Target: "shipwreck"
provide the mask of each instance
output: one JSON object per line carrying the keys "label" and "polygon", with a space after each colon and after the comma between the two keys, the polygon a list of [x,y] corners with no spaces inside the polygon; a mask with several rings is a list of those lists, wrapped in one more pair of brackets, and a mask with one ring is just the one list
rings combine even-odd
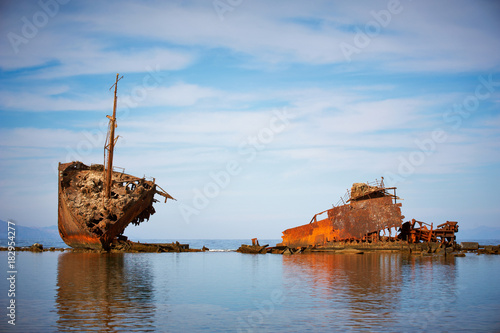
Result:
{"label": "shipwreck", "polygon": [[156,212],[152,203],[159,201],[154,198],[156,193],[166,199],[175,199],[155,183],[155,179],[132,176],[113,166],[113,160],[114,148],[118,138],[115,134],[116,122],[117,86],[120,79],[117,73],[115,84],[110,89],[114,87],[114,100],[112,116],[106,116],[109,120],[108,132],[104,146],[104,164],[97,164],[87,165],[79,161],[75,161],[67,163],[59,163],[58,190],[58,228],[61,237],[66,244],[74,248],[83,248],[99,250],[109,250],[112,243],[116,240],[127,239],[123,235],[124,230],[131,223],[138,226]]}
{"label": "shipwreck", "polygon": [[435,227],[432,223],[427,223],[413,219],[403,223],[405,217],[401,213],[401,203],[397,202],[400,198],[396,194],[396,187],[385,187],[383,176],[380,181],[361,183],[354,183],[351,188],[332,208],[314,215],[309,223],[283,231],[282,243],[277,245],[292,248],[338,249],[356,245],[366,248],[380,248],[381,243],[393,243],[397,249],[401,244],[432,243],[439,243],[447,246],[455,244],[455,232],[458,232],[458,223],[454,221],[448,221]]}

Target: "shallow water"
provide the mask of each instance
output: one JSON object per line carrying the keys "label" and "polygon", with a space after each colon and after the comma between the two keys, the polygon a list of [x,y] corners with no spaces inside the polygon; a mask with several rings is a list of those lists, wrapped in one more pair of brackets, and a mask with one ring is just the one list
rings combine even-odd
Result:
{"label": "shallow water", "polygon": [[[497,284],[500,271],[500,256],[468,254],[466,258],[422,257],[385,253],[356,255],[340,254],[313,254],[289,256],[240,254],[235,252],[106,254],[58,252],[31,253],[19,252],[16,258],[16,326],[7,324],[7,308],[0,324],[0,331],[27,332],[85,331],[236,332],[329,332],[333,331],[400,332],[432,331],[477,332],[489,332],[500,331],[500,289]],[[8,306],[6,268],[0,287],[3,305]],[[7,267],[7,252],[1,252],[0,259]]]}

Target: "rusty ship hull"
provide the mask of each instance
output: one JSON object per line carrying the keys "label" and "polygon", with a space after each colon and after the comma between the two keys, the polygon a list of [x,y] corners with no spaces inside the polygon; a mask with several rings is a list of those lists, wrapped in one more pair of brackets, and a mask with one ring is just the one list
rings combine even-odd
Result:
{"label": "rusty ship hull", "polygon": [[283,231],[282,241],[279,245],[291,248],[313,248],[317,250],[337,250],[352,246],[366,248],[397,249],[403,244],[412,244],[424,242],[431,243],[439,242],[446,245],[454,245],[456,240],[455,234],[458,230],[458,221],[447,221],[435,227],[433,223],[429,223],[413,220],[402,223],[405,217],[401,213],[401,203],[397,203],[396,187],[385,187],[383,176],[381,181],[376,180],[371,183],[354,183],[351,188],[332,208],[315,215],[308,224],[303,225]]}
{"label": "rusty ship hull", "polygon": [[174,199],[166,193],[158,189],[154,181],[136,177],[121,172],[113,172],[112,194],[110,198],[106,198],[103,193],[103,165],[88,166],[80,162],[59,164],[58,207],[58,228],[61,237],[66,244],[74,248],[83,248],[101,250],[109,250],[111,243],[124,232],[125,228],[131,223],[138,225],[155,213],[153,206],[155,193]]}
{"label": "rusty ship hull", "polygon": [[393,228],[401,228],[403,218],[400,208],[401,204],[394,204],[389,196],[380,198],[357,202],[336,207],[326,211],[327,217],[323,219],[283,231],[283,245],[290,247],[321,246],[331,242],[355,239],[361,239],[366,236],[375,231],[385,230]]}
{"label": "rusty ship hull", "polygon": [[[362,183],[355,183],[337,205],[332,208],[315,215],[308,224],[303,225],[283,231],[282,244],[292,248],[314,246],[325,246],[330,243],[357,240],[366,240],[377,237],[381,231],[389,233],[402,227],[404,217],[401,213],[401,203],[396,203],[395,188],[386,188],[382,180],[371,185]],[[394,190],[394,194],[390,194],[388,190]]]}
{"label": "rusty ship hull", "polygon": [[109,250],[112,243],[122,235],[126,227],[131,223],[138,225],[155,213],[153,206],[155,193],[165,197],[165,201],[173,198],[156,184],[154,179],[139,178],[125,173],[123,168],[121,173],[114,170],[113,162],[114,148],[118,138],[115,134],[116,124],[117,89],[118,81],[123,79],[117,73],[115,83],[110,89],[114,87],[114,99],[112,116],[106,116],[109,120],[108,131],[104,148],[104,164],[99,164],[88,166],[79,161],[66,163],[59,163],[58,194],[58,228],[61,237],[66,244],[74,248],[83,248],[101,250]]}

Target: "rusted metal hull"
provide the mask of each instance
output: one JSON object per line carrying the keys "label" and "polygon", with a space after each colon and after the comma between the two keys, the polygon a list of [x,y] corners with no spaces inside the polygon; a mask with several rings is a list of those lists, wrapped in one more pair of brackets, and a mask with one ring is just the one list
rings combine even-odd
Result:
{"label": "rusted metal hull", "polygon": [[321,220],[316,220],[316,215],[311,223],[283,231],[283,245],[290,247],[325,246],[327,243],[332,242],[357,239],[358,240],[368,237],[372,233],[376,233],[393,228],[401,228],[404,217],[401,214],[401,203],[393,203],[393,198],[388,196],[359,201],[352,201],[348,204],[335,207],[326,211],[327,217]]}
{"label": "rusted metal hull", "polygon": [[58,225],[60,236],[66,244],[74,248],[84,248],[109,250],[111,243],[120,235],[130,223],[138,224],[142,222],[155,212],[152,205],[155,200],[154,195],[158,193],[154,180],[150,181],[114,171],[113,197],[108,199],[102,195],[102,171],[98,167],[89,167],[80,162],[72,162],[59,165],[58,214]]}
{"label": "rusted metal hull", "polygon": [[[400,243],[413,244],[422,242],[433,243],[440,241],[441,244],[450,245],[455,245],[455,234],[458,230],[458,222],[448,221],[434,228],[433,224],[414,220],[403,223],[404,217],[401,213],[401,204],[397,203],[396,187],[385,187],[383,176],[380,181],[376,180],[370,183],[355,183],[332,209],[316,214],[308,224],[285,230],[282,237],[283,241],[280,245],[292,248],[302,248],[313,247],[317,249],[332,249],[343,248],[348,244],[363,244],[371,248],[380,248],[380,242],[391,242],[395,248],[400,247]],[[382,248],[388,248],[386,243]],[[319,215],[324,218],[318,219]]]}

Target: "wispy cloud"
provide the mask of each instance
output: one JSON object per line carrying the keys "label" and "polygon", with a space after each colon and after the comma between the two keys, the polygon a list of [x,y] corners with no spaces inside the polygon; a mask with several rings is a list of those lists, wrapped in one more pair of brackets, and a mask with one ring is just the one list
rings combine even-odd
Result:
{"label": "wispy cloud", "polygon": [[[0,211],[11,216],[22,199],[48,203],[56,197],[55,174],[56,163],[78,158],[88,163],[102,162],[106,115],[111,113],[114,74],[126,75],[119,83],[117,164],[134,173],[151,175],[173,187],[180,202],[189,203],[194,192],[211,180],[210,174],[224,169],[228,161],[238,161],[242,170],[201,218],[195,237],[201,237],[214,225],[225,231],[236,222],[264,228],[274,221],[273,230],[282,230],[301,222],[326,205],[351,182],[370,180],[390,172],[397,176],[402,163],[416,162],[400,184],[413,208],[423,200],[418,192],[444,207],[468,204],[470,193],[477,192],[479,184],[499,182],[500,38],[499,4],[489,1],[405,1],[335,2],[318,0],[313,2],[291,1],[247,1],[220,16],[211,2],[187,1],[152,2],[108,1],[100,3],[72,1],[63,6],[33,33],[27,35],[25,25],[42,9],[37,1],[8,2],[2,9],[0,49],[0,169],[0,184],[15,189],[15,195],[2,197]],[[270,129],[275,111],[285,109],[294,117],[280,133]],[[185,226],[178,211],[164,210],[160,217],[174,221],[172,228],[180,234]],[[14,47],[7,34],[14,33],[26,40]],[[45,225],[54,222],[53,206],[44,220]],[[340,46],[356,48],[348,58]],[[23,220],[39,220],[29,212],[23,212]],[[441,195],[444,191],[457,193],[453,200]],[[437,130],[443,132],[443,140],[432,140]],[[484,212],[493,203],[477,203]],[[256,154],[251,161],[241,148]],[[30,195],[34,188],[47,196]],[[498,220],[498,215],[489,214],[490,220]],[[466,184],[466,189],[460,188],[458,179]],[[473,222],[462,212],[466,224]]]}
{"label": "wispy cloud", "polygon": [[[171,2],[154,5],[132,2],[107,2],[95,7],[92,3],[80,3],[78,11],[61,9],[42,33],[27,44],[20,55],[14,55],[6,40],[2,41],[1,68],[10,69],[41,65],[56,61],[59,65],[42,72],[43,76],[50,77],[110,72],[117,71],[144,71],[144,67],[152,62],[166,70],[183,68],[191,63],[201,49],[185,51],[187,47],[224,48],[246,54],[261,61],[273,63],[283,62],[315,64],[347,63],[339,45],[343,42],[354,46],[359,30],[366,35],[378,12],[387,11],[387,1],[353,4],[319,2],[315,5],[288,4],[277,10],[274,4],[258,0],[231,13],[227,20],[220,21],[210,3],[187,2],[183,4]],[[495,33],[500,26],[493,13],[499,10],[496,4],[487,1],[473,7],[466,2],[442,2],[438,3],[401,1],[396,14],[392,14],[376,36],[371,37],[369,45],[360,49],[359,59],[396,71],[469,71],[495,68],[499,59],[498,50],[500,43]],[[71,23],[77,28],[78,43],[67,43],[76,33],[67,28]],[[7,30],[23,24],[11,18]],[[13,12],[14,17],[31,13],[27,12]],[[123,47],[122,42],[142,46]],[[167,43],[166,47],[158,47],[156,43]]]}
{"label": "wispy cloud", "polygon": [[59,96],[58,94],[52,94],[51,92],[43,93],[36,93],[24,91],[2,91],[0,94],[0,108],[7,109],[12,112],[13,111],[41,112],[52,111],[68,111],[103,110],[109,108],[110,100],[98,99],[93,96],[80,96],[71,98]]}

